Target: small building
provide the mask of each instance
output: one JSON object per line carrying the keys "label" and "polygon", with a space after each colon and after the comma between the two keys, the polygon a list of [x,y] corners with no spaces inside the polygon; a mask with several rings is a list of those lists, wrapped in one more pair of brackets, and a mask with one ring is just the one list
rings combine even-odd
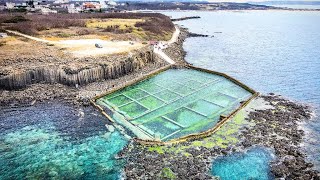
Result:
{"label": "small building", "polygon": [[9,9],[14,9],[16,4],[15,3],[7,2],[6,3],[6,8]]}
{"label": "small building", "polygon": [[159,44],[158,43],[157,41],[156,41],[150,41],[149,44],[154,46]]}
{"label": "small building", "polygon": [[93,2],[86,2],[82,4],[84,5],[83,6],[84,10],[100,10],[101,9],[101,5],[99,3]]}

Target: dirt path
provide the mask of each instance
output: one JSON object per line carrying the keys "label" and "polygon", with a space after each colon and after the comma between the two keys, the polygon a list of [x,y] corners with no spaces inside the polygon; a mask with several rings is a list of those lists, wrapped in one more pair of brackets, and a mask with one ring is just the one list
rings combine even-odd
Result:
{"label": "dirt path", "polygon": [[176,26],[175,27],[175,31],[172,36],[172,38],[168,41],[164,41],[160,42],[160,44],[155,46],[154,48],[154,52],[159,55],[166,61],[171,64],[175,64],[175,61],[173,60],[167,55],[162,51],[162,49],[166,49],[169,45],[178,41],[178,38],[180,33],[180,29]]}
{"label": "dirt path", "polygon": [[176,42],[178,39],[180,33],[180,29],[176,26],[175,27],[175,33],[174,31],[172,38],[166,43],[169,45]]}
{"label": "dirt path", "polygon": [[[65,49],[63,50],[69,52],[72,54],[76,57],[96,56],[109,54],[113,54],[127,52],[144,47],[145,45],[139,42],[127,41],[110,41],[98,39],[89,39],[67,40],[63,40],[55,41],[47,40],[31,36],[14,31],[7,30],[8,33],[10,33],[30,39],[36,41],[51,44],[60,48]],[[98,48],[94,45],[97,44],[101,45],[101,48]]]}
{"label": "dirt path", "polygon": [[24,37],[30,39],[41,42],[48,43],[55,43],[52,41],[46,40],[39,38],[31,36],[17,32],[16,31],[6,30],[7,32],[13,34]]}
{"label": "dirt path", "polygon": [[[63,40],[55,41],[47,40],[35,37],[20,33],[15,31],[7,30],[7,32],[33,40],[40,42],[51,44],[64,49],[72,54],[77,57],[95,56],[102,55],[120,53],[127,52],[147,46],[139,42],[125,41],[109,41],[98,39],[90,39],[68,40]],[[163,41],[159,42],[163,45],[154,48],[154,52],[158,54],[166,61],[171,64],[176,63],[161,50],[167,48],[169,44],[175,43],[178,39],[180,33],[180,29],[175,25],[175,31],[169,41]],[[94,44],[98,44],[102,46],[102,48],[96,48]]]}

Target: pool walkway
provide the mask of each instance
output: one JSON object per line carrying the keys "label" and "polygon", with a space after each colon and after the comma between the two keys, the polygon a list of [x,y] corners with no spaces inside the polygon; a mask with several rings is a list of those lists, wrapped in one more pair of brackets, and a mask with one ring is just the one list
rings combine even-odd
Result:
{"label": "pool walkway", "polygon": [[161,50],[163,49],[157,49],[155,46],[154,51],[154,52],[160,56],[167,62],[170,64],[175,64],[175,61],[174,61]]}
{"label": "pool walkway", "polygon": [[[174,61],[167,55],[161,50],[164,49],[168,48],[168,46],[176,42],[177,42],[180,32],[180,30],[176,25],[175,27],[175,31],[172,36],[172,37],[169,41],[165,42],[160,42],[161,44],[154,47],[154,53],[158,54],[160,56],[167,62],[170,64],[175,64],[175,61]],[[164,44],[166,45],[161,45],[163,44]]]}

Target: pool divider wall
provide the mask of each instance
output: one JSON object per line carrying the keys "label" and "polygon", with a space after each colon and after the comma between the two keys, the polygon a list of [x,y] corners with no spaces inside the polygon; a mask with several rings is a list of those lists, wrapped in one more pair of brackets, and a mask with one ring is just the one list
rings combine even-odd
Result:
{"label": "pool divider wall", "polygon": [[205,69],[199,67],[191,66],[193,65],[188,65],[185,67],[197,70],[208,73],[212,74],[216,74],[222,76],[238,85],[251,93],[254,94],[256,93],[256,91],[246,85],[238,80],[224,73],[219,72],[211,70]]}
{"label": "pool divider wall", "polygon": [[[158,74],[171,68],[172,68],[173,65],[169,64],[159,69],[152,71],[148,74],[142,77],[133,79],[134,80],[129,81],[118,87],[112,89],[108,91],[108,89],[106,92],[96,96],[92,99],[90,101],[91,104],[100,111],[100,113],[108,119],[111,123],[115,123],[115,121],[105,112],[101,106],[96,103],[97,99],[101,98],[102,97],[112,93],[119,90],[123,89],[128,86],[132,85],[136,83],[146,79],[150,77]],[[118,127],[116,126],[115,126],[116,128]],[[122,132],[121,130],[120,132]]]}
{"label": "pool divider wall", "polygon": [[102,94],[97,96],[90,100],[91,104],[99,110],[110,122],[114,123],[114,121],[108,114],[104,112],[103,108],[100,105],[96,104],[96,100],[102,97],[112,93],[119,90],[123,89],[128,86],[132,85],[136,83],[158,74],[173,67],[193,69],[212,74],[215,74],[224,77],[229,80],[233,82],[246,90],[253,95],[245,101],[241,103],[241,105],[231,113],[227,116],[222,119],[212,128],[206,131],[185,136],[167,141],[168,142],[153,140],[145,140],[134,137],[133,140],[141,144],[146,145],[167,145],[184,142],[204,138],[209,136],[216,132],[219,129],[238,112],[248,104],[252,100],[260,94],[238,80],[223,73],[206,69],[201,68],[190,65],[181,66],[171,65],[167,65],[157,70],[153,71],[145,76],[133,80],[128,82],[121,86],[112,89]]}
{"label": "pool divider wall", "polygon": [[141,144],[146,145],[168,145],[185,142],[187,141],[191,141],[207,137],[213,134],[218,130],[227,122],[238,112],[243,108],[253,99],[259,95],[257,92],[253,94],[248,100],[241,104],[241,106],[239,107],[228,116],[225,118],[221,120],[212,128],[206,131],[194,134],[192,134],[175,139],[166,142],[160,141],[156,141],[144,140],[136,138],[133,138],[135,141]]}
{"label": "pool divider wall", "polygon": [[120,86],[115,88],[110,89],[112,90],[107,91],[104,93],[94,97],[93,100],[95,101],[100,98],[107,95],[119,90],[121,90],[128,86],[132,85],[136,83],[144,80],[150,77],[158,74],[162,72],[171,68],[172,68],[173,65],[169,64],[170,65],[167,65],[159,69],[152,71],[148,74],[142,77],[138,78],[132,80],[127,82]]}

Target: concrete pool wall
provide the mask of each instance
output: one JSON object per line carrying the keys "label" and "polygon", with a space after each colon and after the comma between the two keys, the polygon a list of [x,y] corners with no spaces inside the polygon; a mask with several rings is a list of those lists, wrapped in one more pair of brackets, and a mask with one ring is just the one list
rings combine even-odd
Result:
{"label": "concrete pool wall", "polygon": [[[160,140],[160,138],[149,138],[144,136],[136,137],[135,136],[134,140],[142,144],[148,144],[152,145],[157,144],[159,145],[177,143],[182,142],[190,140],[202,138],[210,135],[217,131],[218,129],[241,109],[249,103],[252,99],[258,95],[258,93],[249,87],[235,79],[223,73],[217,72],[196,67],[189,65],[182,67],[183,68],[177,67],[180,69],[189,69],[203,72],[214,75],[220,76],[228,80],[252,94],[247,98],[241,101],[239,106],[231,110],[233,111],[228,111],[228,114],[220,114],[220,117],[214,125],[208,129],[204,131],[195,133],[191,133],[186,135],[165,141]],[[90,102],[97,108],[98,108],[103,115],[112,122],[117,123],[114,119],[114,116],[112,117],[107,113],[101,105],[97,103],[97,100],[116,92],[120,91],[132,85],[138,84],[145,80],[149,79],[151,77],[155,77],[155,75],[159,74],[167,70],[178,68],[174,65],[169,65],[157,70],[152,72],[146,76],[129,82],[117,88],[112,89],[103,94],[97,96]],[[133,125],[129,122],[130,118],[121,122],[122,126]],[[131,127],[128,129],[137,128],[135,127]]]}

